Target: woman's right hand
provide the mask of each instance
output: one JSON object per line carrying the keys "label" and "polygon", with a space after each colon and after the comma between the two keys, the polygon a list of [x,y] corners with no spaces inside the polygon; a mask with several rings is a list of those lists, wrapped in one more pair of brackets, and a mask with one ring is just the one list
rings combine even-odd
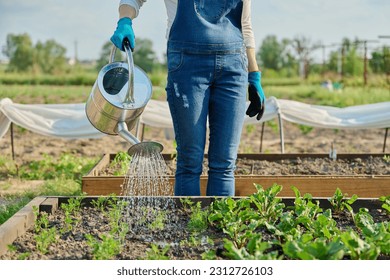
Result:
{"label": "woman's right hand", "polygon": [[111,38],[112,43],[118,48],[123,51],[125,51],[124,48],[123,44],[125,39],[127,39],[130,44],[131,51],[132,50],[134,50],[135,46],[135,37],[134,32],[132,26],[132,21],[131,19],[127,17],[122,17],[124,18],[119,19],[116,30],[115,31]]}

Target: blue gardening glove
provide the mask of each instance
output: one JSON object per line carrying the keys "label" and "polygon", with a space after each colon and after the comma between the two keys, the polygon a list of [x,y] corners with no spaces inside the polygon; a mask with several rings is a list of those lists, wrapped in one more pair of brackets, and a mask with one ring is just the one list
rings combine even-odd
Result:
{"label": "blue gardening glove", "polygon": [[123,44],[126,38],[127,39],[130,45],[131,50],[134,50],[135,44],[135,37],[134,32],[132,26],[132,21],[129,17],[124,17],[119,20],[117,24],[117,27],[114,33],[111,38],[112,43],[119,49],[123,51],[125,51],[123,45]]}
{"label": "blue gardening glove", "polygon": [[265,110],[265,97],[261,84],[261,73],[259,72],[249,72],[248,77],[249,86],[248,87],[249,98],[250,104],[246,112],[246,114],[250,117],[257,115],[256,120],[260,120]]}

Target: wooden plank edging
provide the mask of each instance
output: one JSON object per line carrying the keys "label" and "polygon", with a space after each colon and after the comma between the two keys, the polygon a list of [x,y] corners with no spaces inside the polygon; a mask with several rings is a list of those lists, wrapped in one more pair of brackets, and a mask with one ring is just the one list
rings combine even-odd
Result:
{"label": "wooden plank edging", "polygon": [[8,249],[8,244],[12,244],[12,242],[20,236],[21,236],[35,223],[35,219],[33,211],[34,206],[38,207],[42,202],[46,200],[46,197],[36,197],[25,206],[16,213],[13,216],[0,226],[0,255],[4,254]]}

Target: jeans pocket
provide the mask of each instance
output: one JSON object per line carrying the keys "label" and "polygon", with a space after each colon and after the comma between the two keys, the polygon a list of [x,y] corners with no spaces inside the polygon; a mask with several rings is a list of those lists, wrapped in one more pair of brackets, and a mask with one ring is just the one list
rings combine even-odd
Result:
{"label": "jeans pocket", "polygon": [[178,51],[168,51],[167,56],[167,64],[168,72],[172,72],[176,71],[180,68],[183,63],[183,56],[182,52]]}

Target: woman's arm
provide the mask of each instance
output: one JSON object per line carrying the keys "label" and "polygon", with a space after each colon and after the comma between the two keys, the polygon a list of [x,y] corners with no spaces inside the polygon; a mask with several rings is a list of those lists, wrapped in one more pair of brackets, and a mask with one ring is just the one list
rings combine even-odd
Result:
{"label": "woman's arm", "polygon": [[119,6],[119,16],[120,18],[127,17],[131,19],[133,19],[138,16],[139,11],[141,7],[147,0],[121,0]]}
{"label": "woman's arm", "polygon": [[251,15],[251,0],[243,0],[243,9],[241,23],[242,21],[242,31],[244,39],[245,44],[247,49],[248,65],[248,71],[251,72],[259,71],[258,65],[256,59],[255,46],[255,42],[254,33],[252,28]]}

